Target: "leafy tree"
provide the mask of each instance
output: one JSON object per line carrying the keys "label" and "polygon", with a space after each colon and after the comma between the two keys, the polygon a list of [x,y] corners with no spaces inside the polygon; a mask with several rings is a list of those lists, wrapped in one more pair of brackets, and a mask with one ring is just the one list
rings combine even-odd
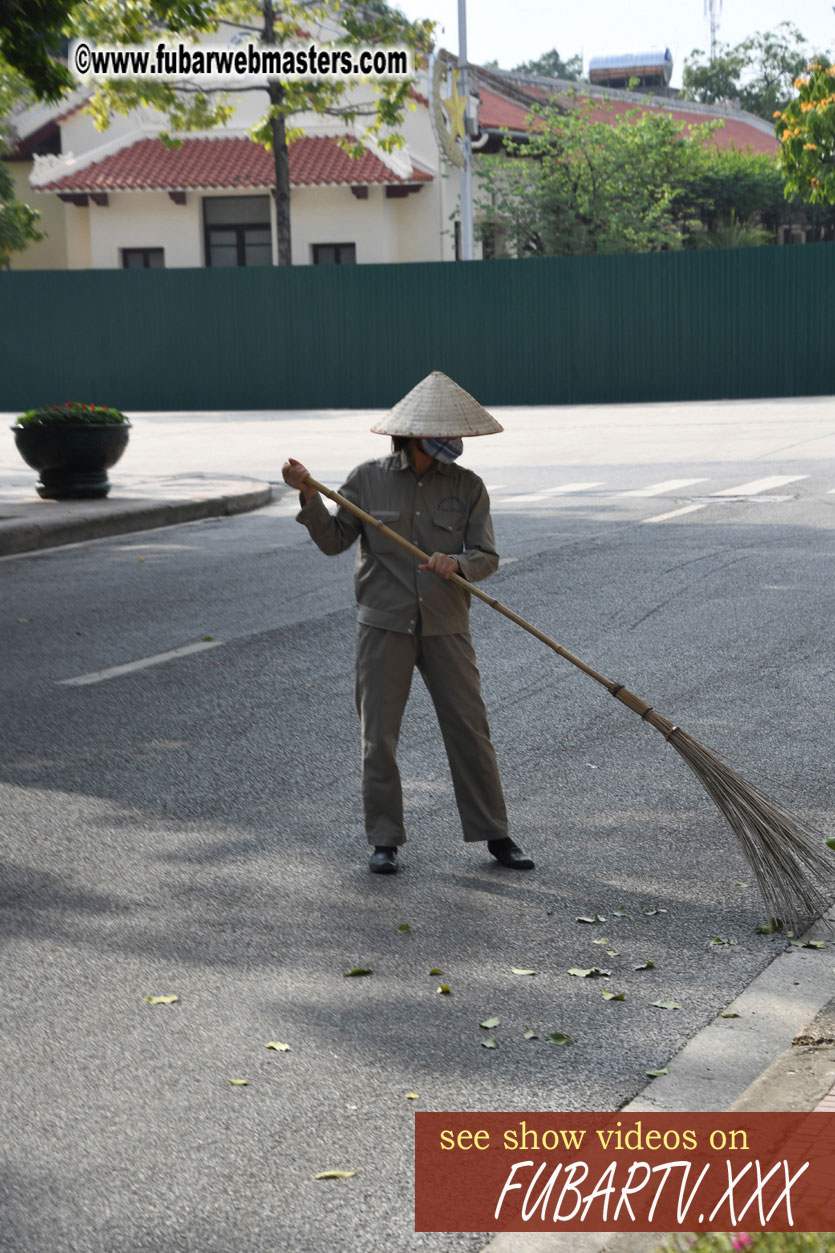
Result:
{"label": "leafy tree", "polygon": [[794,194],[812,204],[835,204],[835,67],[825,57],[818,57],[809,65],[807,73],[798,77],[794,85],[799,89],[797,96],[781,110],[775,112],[777,133],[781,141],[780,163],[784,178],[786,195]]}
{"label": "leafy tree", "polygon": [[599,119],[600,102],[575,100],[565,109],[550,104],[534,106],[530,115],[531,135],[525,142],[504,141],[509,156],[487,157],[479,164],[482,235],[488,247],[500,239],[512,255],[556,256],[589,253],[641,252],[683,246],[692,212],[681,187],[698,173],[699,143],[716,128],[714,122],[698,128],[692,140],[682,134],[681,123],[669,113],[632,111],[612,123]]}
{"label": "leafy tree", "polygon": [[[4,0],[0,9],[0,53],[7,66],[22,76],[39,99],[55,103],[75,83],[66,67],[56,58],[63,36],[72,24],[74,11],[79,7],[80,0]],[[151,7],[158,22],[174,33],[206,26],[212,0],[151,0]]]}
{"label": "leafy tree", "polygon": [[785,107],[792,95],[792,84],[807,64],[808,56],[804,35],[790,21],[779,23],[773,31],[754,34],[733,47],[720,43],[718,54],[711,61],[702,50],[694,50],[684,64],[682,96],[709,104],[725,99],[738,99],[744,109],[770,121],[776,109]]}
{"label": "leafy tree", "polygon": [[630,252],[699,247],[733,247],[774,242],[779,225],[794,224],[823,226],[829,238],[835,235],[835,210],[805,206],[796,196],[786,203],[778,160],[768,155],[717,147],[711,137],[722,124],[719,120],[687,131],[673,114],[635,109],[609,122],[600,118],[599,106],[576,99],[570,108],[539,104],[530,112],[531,137],[526,141],[505,140],[506,155],[482,158],[478,165],[480,229],[486,255],[553,256],[600,252]]}
{"label": "leafy tree", "polygon": [[581,54],[576,54],[564,62],[555,48],[535,59],[525,62],[515,67],[516,72],[537,76],[574,81],[582,79],[583,61]]}

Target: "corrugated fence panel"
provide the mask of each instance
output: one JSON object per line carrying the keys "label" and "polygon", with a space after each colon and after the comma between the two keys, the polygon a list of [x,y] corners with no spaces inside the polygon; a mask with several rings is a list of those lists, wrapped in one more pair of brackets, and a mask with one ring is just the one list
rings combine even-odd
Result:
{"label": "corrugated fence panel", "polygon": [[130,409],[194,410],[388,407],[432,369],[442,369],[487,404],[601,403],[826,394],[835,391],[835,304],[829,295],[835,283],[835,243],[790,247],[479,263],[141,271],[8,272],[0,274],[0,409],[11,411],[64,399],[91,400]]}

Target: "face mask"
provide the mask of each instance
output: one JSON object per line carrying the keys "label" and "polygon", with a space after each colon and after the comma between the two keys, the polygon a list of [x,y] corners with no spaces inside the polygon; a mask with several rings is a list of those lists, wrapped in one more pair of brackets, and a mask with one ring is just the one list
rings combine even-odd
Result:
{"label": "face mask", "polygon": [[450,463],[460,457],[463,451],[463,438],[447,439],[424,438],[420,442],[425,453],[434,459],[446,463]]}

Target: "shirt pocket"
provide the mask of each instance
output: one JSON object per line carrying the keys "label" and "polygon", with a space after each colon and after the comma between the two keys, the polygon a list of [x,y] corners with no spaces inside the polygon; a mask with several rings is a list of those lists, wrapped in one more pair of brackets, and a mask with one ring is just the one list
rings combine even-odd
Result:
{"label": "shirt pocket", "polygon": [[430,551],[434,550],[448,554],[457,554],[463,550],[463,536],[466,520],[466,514],[445,509],[437,508],[431,513],[432,525],[432,536],[430,542]]}
{"label": "shirt pocket", "polygon": [[432,514],[432,521],[434,526],[452,535],[460,535],[466,523],[466,514],[462,512],[456,512],[446,509],[436,508]]}

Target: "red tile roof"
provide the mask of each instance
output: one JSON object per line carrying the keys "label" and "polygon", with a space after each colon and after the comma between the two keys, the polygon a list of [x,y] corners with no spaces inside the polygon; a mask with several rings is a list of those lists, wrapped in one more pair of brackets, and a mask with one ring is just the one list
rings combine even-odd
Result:
{"label": "red tile roof", "polygon": [[[182,190],[196,188],[216,188],[271,187],[274,182],[273,156],[264,147],[245,137],[187,138],[179,149],[169,149],[157,138],[142,139],[77,171],[54,180],[39,189],[62,192],[94,192],[136,190]],[[306,136],[289,145],[290,181],[292,185],[341,185],[402,184],[431,181],[433,175],[413,167],[409,178],[400,178],[373,153],[367,150],[357,159],[348,155],[332,137]]]}
{"label": "red tile roof", "polygon": [[[714,132],[713,143],[722,148],[734,147],[741,149],[749,147],[756,153],[775,154],[781,146],[775,135],[759,128],[743,116],[737,117],[724,115],[720,117],[724,124]],[[481,106],[479,112],[479,123],[486,130],[497,130],[504,127],[514,132],[529,130],[526,107],[480,85]],[[592,110],[591,116],[597,121],[612,120],[642,106],[633,99],[627,100],[619,99],[613,94],[608,94],[605,109],[600,96],[580,97],[581,102],[601,100],[601,106]],[[688,129],[713,120],[721,115],[699,112],[671,99],[663,105],[644,106],[643,111],[664,110],[682,121]],[[511,88],[512,94],[529,96],[531,104],[559,93],[555,89],[514,82]]]}

